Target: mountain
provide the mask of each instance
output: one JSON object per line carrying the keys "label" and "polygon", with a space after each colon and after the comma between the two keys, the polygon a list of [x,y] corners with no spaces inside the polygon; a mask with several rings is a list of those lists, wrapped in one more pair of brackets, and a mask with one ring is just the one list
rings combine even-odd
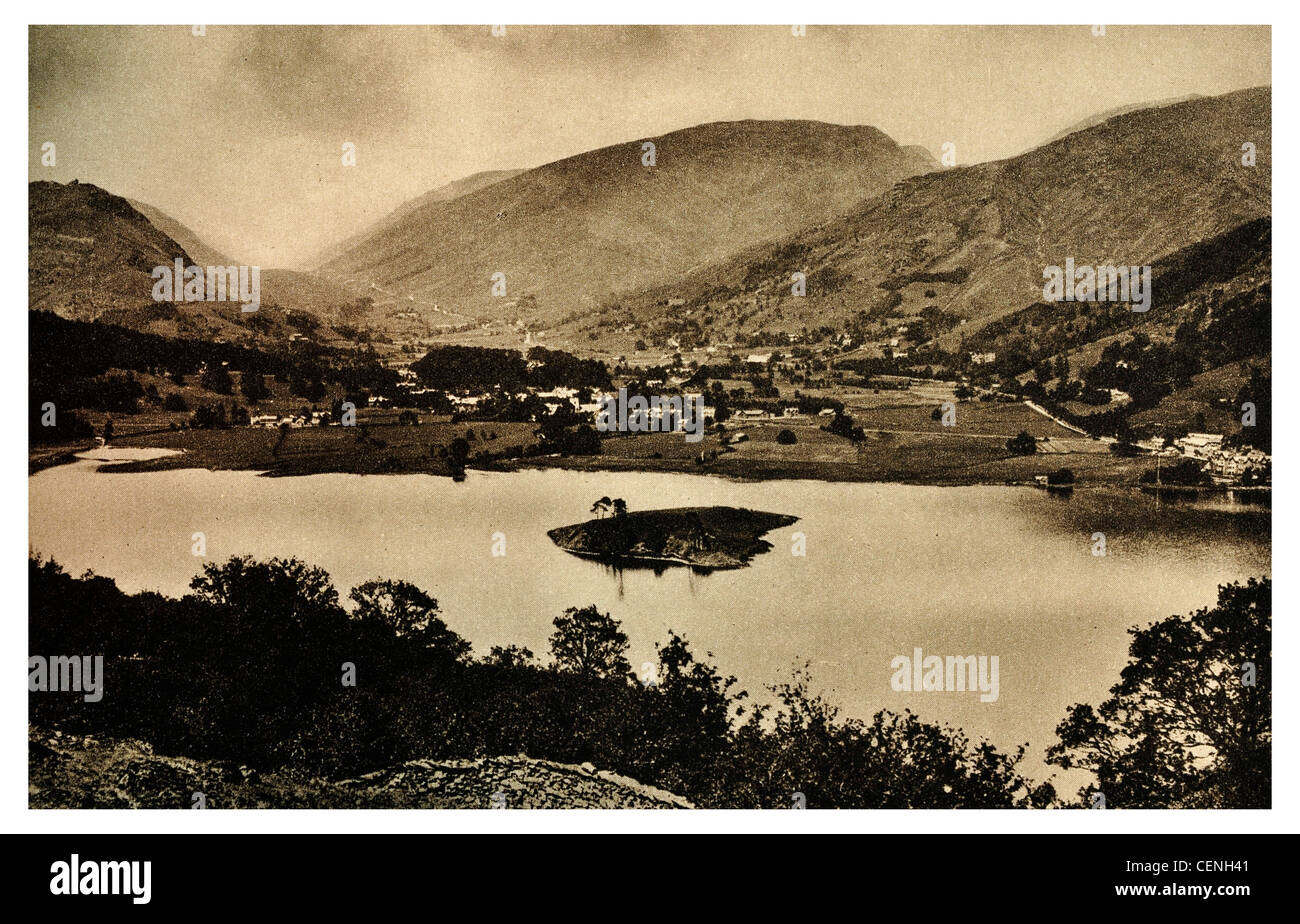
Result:
{"label": "mountain", "polygon": [[188,256],[181,245],[157,228],[127,201],[93,185],[72,181],[67,184],[40,181],[29,184],[29,307],[48,310],[77,320],[93,320],[105,311],[125,307],[144,307],[151,304],[152,268]]}
{"label": "mountain", "polygon": [[372,226],[324,250],[313,263],[318,266],[327,264],[370,239],[381,235],[390,230],[408,215],[432,204],[450,201],[522,173],[522,169],[480,172],[436,188],[404,203]]}
{"label": "mountain", "polygon": [[328,281],[293,271],[269,270],[261,271],[261,309],[245,314],[238,302],[155,302],[153,268],[182,258],[187,266],[235,266],[239,262],[207,245],[189,228],[150,205],[119,197],[95,185],[73,181],[66,184],[43,181],[29,183],[29,308],[50,311],[72,320],[101,321],[166,336],[247,342],[259,339],[285,340],[308,329],[314,337],[330,339],[337,335],[302,313],[306,310],[327,316],[346,311],[351,297]]}
{"label": "mountain", "polygon": [[288,323],[291,312],[310,312],[327,319],[345,319],[356,311],[352,295],[325,279],[310,273],[268,268],[260,270],[262,308],[246,315],[235,302],[176,302],[163,307],[153,300],[153,268],[182,258],[188,266],[232,266],[242,262],[208,245],[193,230],[150,204],[120,197],[94,185],[75,181],[65,184],[42,181],[29,183],[29,308],[50,311],[74,320],[101,320],[161,335],[244,341],[261,336],[279,340],[310,327],[316,336],[333,337],[333,333],[309,320],[298,324]]}
{"label": "mountain", "polygon": [[[936,167],[927,151],[903,148],[876,128],[803,121],[741,121],[712,123],[591,151],[523,172],[454,199],[419,202],[323,266],[322,272],[361,291],[427,310],[433,305],[482,317],[500,317],[515,310],[544,321],[591,310],[618,291],[666,282],[734,251],[828,219],[904,179]],[[504,273],[507,297],[491,297],[492,276]],[[643,165],[644,143],[653,143],[654,166]]]}
{"label": "mountain", "polygon": [[[848,330],[857,343],[883,334],[932,305],[951,321],[939,342],[950,350],[984,323],[1043,299],[1043,267],[1065,263],[1143,266],[1179,249],[1271,214],[1271,90],[1258,88],[1123,114],[1013,158],[910,177],[837,219],[703,267],[671,285],[651,288],[623,299],[618,311],[573,323],[564,335],[609,338],[626,321],[658,344],[690,324],[716,342],[768,337],[775,343],[807,330],[835,336]],[[792,296],[790,277],[796,271],[807,275],[807,295]],[[1256,143],[1256,165],[1242,165],[1242,143]],[[679,307],[666,307],[670,297],[685,300]]]}
{"label": "mountain", "polygon": [[[289,309],[307,310],[331,320],[347,320],[352,314],[352,297],[342,289],[314,273],[274,268],[261,268],[261,278],[263,303]],[[193,263],[204,267],[238,265],[241,261],[230,257],[210,246],[185,225],[148,203],[128,199],[128,203],[185,250]]]}
{"label": "mountain", "polygon": [[1100,124],[1118,116],[1142,109],[1156,108],[1204,98],[1201,94],[1191,94],[1152,101],[1134,103],[1112,108],[1103,112],[1095,114],[1068,127],[1056,133],[1044,143],[1049,144],[1068,135]]}
{"label": "mountain", "polygon": [[230,265],[240,262],[211,247],[189,228],[152,205],[128,198],[127,203],[149,221],[153,226],[166,235],[183,249],[193,263],[201,266]]}

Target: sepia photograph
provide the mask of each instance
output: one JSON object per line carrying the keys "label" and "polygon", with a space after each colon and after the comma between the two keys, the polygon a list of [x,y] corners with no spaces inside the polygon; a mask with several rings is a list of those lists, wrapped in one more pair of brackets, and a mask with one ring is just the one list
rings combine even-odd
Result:
{"label": "sepia photograph", "polygon": [[[1272,531],[1272,28],[1267,25],[31,25],[27,30],[27,809],[38,810],[444,809],[449,810],[1026,810],[1263,809],[1273,808]],[[77,894],[79,859],[64,853],[49,890]]]}

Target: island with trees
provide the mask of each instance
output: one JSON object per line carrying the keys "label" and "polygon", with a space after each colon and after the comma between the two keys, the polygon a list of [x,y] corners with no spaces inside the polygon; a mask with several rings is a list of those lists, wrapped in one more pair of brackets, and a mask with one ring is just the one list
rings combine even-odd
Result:
{"label": "island with trees", "polygon": [[638,562],[688,565],[700,570],[734,569],[747,566],[753,557],[772,548],[772,544],[761,538],[767,532],[797,522],[794,516],[723,506],[678,508],[629,512],[623,499],[602,497],[591,508],[597,519],[549,530],[548,536],[565,551],[614,563]]}

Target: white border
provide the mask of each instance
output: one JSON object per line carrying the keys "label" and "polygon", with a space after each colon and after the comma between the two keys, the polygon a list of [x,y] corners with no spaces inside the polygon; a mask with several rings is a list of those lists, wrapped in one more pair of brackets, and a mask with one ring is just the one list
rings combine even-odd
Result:
{"label": "white border", "polygon": [[[1300,799],[1287,783],[1297,755],[1297,692],[1289,672],[1281,669],[1298,650],[1291,616],[1297,611],[1295,583],[1287,566],[1296,547],[1294,432],[1275,424],[1274,572],[1275,576],[1274,808],[1266,811],[975,811],[703,812],[347,811],[343,810],[189,811],[36,811],[27,809],[26,626],[26,428],[27,355],[25,296],[7,309],[12,319],[21,312],[25,323],[2,343],[5,389],[22,409],[10,418],[20,423],[4,429],[5,540],[0,550],[0,586],[9,605],[0,624],[0,647],[6,667],[0,689],[0,830],[33,833],[472,833],[513,831],[614,832],[677,832],[1092,833],[1295,832]],[[1288,254],[1297,189],[1292,174],[1276,165],[1288,161],[1295,129],[1294,60],[1285,51],[1295,34],[1293,6],[1239,7],[1209,2],[1099,2],[1068,8],[1036,2],[959,3],[943,0],[922,10],[842,2],[775,3],[770,0],[708,4],[669,0],[633,7],[628,18],[611,18],[619,8],[592,0],[538,3],[510,2],[440,8],[409,2],[298,4],[236,1],[187,6],[191,18],[238,22],[315,23],[526,22],[571,23],[779,23],[797,17],[809,23],[911,24],[920,19],[939,24],[1072,23],[1082,20],[1112,23],[1250,24],[1273,17],[1274,45],[1285,52],[1274,59],[1274,173],[1275,253]],[[124,23],[172,21],[176,6],[157,2],[102,4],[73,0],[37,12],[40,22]],[[16,175],[3,188],[6,221],[1,256],[13,279],[26,279],[26,146],[10,145]],[[2,40],[6,85],[27,87],[27,24],[7,21]],[[1274,315],[1274,351],[1286,356],[1297,347],[1295,315],[1284,309]],[[6,94],[4,124],[27,126],[27,95]],[[1295,394],[1296,369],[1286,362],[1274,364],[1276,397]],[[1278,419],[1288,403],[1277,399]],[[1286,292],[1286,276],[1273,274]],[[16,6],[3,15],[13,20]],[[1290,305],[1283,294],[1275,303]]]}

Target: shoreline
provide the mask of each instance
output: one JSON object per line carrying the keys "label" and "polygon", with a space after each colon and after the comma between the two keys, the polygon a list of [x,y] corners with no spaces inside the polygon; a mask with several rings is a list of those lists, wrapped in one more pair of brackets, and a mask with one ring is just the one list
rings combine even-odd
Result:
{"label": "shoreline", "polygon": [[[543,456],[479,465],[466,465],[469,472],[506,474],[530,470],[546,470],[612,474],[629,473],[694,475],[721,478],[729,482],[752,484],[785,481],[816,481],[827,483],[897,485],[933,487],[1018,487],[1044,490],[1032,478],[956,477],[948,470],[880,477],[876,471],[854,471],[845,463],[830,463],[802,468],[760,461],[725,467],[672,464],[673,460],[645,460],[606,456]],[[387,475],[425,475],[448,478],[452,475],[440,466],[421,466],[390,470],[360,469],[343,465],[315,465],[295,470],[281,470],[249,460],[249,464],[204,464],[199,453],[182,451],[147,459],[99,461],[98,472],[108,474],[137,474],[174,470],[243,471],[269,478],[290,478],[324,474]],[[84,461],[78,454],[98,448],[92,445],[29,451],[29,477],[45,470]],[[1271,496],[1272,485],[1160,485],[1159,493],[1215,496],[1233,494]],[[1104,477],[1078,481],[1068,487],[1074,490],[1121,489],[1144,494],[1156,494],[1155,485],[1124,477]],[[117,443],[109,448],[164,449],[169,447]],[[1060,457],[1041,455],[1019,459],[1043,459],[1047,469]]]}

